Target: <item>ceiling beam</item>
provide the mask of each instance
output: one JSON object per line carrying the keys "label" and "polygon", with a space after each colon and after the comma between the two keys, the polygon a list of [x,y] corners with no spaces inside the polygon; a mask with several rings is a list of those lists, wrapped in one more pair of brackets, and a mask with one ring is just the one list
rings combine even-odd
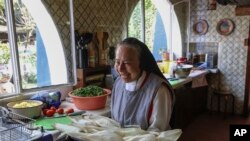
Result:
{"label": "ceiling beam", "polygon": [[235,9],[235,15],[238,16],[243,16],[250,15],[250,6],[237,6]]}

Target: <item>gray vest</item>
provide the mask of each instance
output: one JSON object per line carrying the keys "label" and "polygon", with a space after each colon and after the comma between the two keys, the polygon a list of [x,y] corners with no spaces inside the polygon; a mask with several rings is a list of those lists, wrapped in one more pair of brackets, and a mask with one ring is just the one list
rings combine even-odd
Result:
{"label": "gray vest", "polygon": [[122,127],[126,126],[127,125],[139,125],[142,129],[146,130],[149,126],[148,121],[148,116],[151,103],[153,100],[162,82],[166,82],[163,79],[152,73],[150,73],[143,87],[135,91],[131,92],[126,90],[125,87],[125,83],[118,77],[115,82],[113,86],[111,98],[111,110],[112,118],[120,123]]}

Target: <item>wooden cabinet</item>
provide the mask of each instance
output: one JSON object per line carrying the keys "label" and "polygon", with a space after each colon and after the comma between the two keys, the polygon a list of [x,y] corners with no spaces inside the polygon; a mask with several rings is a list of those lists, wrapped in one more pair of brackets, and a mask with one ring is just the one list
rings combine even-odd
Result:
{"label": "wooden cabinet", "polygon": [[183,129],[190,123],[198,116],[202,113],[206,112],[207,110],[207,102],[208,90],[208,86],[199,87],[195,88],[191,88],[191,83],[192,82],[188,83],[184,86],[177,89],[175,89],[175,104],[173,113],[172,118],[173,118],[171,122],[173,130],[178,128]]}
{"label": "wooden cabinet", "polygon": [[111,69],[110,66],[97,66],[99,67],[89,68],[77,69],[77,84],[74,88],[74,89],[76,88],[83,87],[89,85],[96,85],[101,87],[105,87],[105,79],[106,75],[111,73]]}

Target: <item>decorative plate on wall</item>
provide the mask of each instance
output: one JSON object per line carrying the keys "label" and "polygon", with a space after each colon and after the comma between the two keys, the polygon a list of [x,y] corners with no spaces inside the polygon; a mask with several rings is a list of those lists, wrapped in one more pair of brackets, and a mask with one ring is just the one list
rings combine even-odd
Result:
{"label": "decorative plate on wall", "polygon": [[224,19],[220,20],[217,24],[217,27],[216,28],[217,32],[222,35],[226,35],[226,36],[232,33],[234,29],[235,26],[233,21],[230,19]]}
{"label": "decorative plate on wall", "polygon": [[209,25],[208,27],[208,24],[206,20],[200,20],[193,25],[193,29],[194,33],[201,35],[203,35],[207,33]]}

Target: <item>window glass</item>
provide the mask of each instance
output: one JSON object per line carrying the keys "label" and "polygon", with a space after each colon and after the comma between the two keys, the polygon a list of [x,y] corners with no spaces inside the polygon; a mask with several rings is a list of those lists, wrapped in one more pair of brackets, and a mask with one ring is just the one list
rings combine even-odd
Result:
{"label": "window glass", "polygon": [[145,9],[144,7],[145,11],[145,42],[150,49],[151,50],[153,50],[154,42],[155,41],[154,38],[155,34],[157,34],[157,32],[155,32],[156,18],[156,11],[157,11],[155,6],[154,5],[151,0],[145,0]]}
{"label": "window glass", "polygon": [[7,41],[8,39],[6,31],[7,31],[5,27],[7,26],[3,25],[5,23],[1,23],[0,28],[0,63],[0,97],[1,95],[1,94],[10,93],[14,93],[15,91],[12,78],[12,67],[10,59],[10,49],[9,45]]}
{"label": "window glass", "polygon": [[[23,3],[18,2],[13,5],[19,5],[15,9],[15,15],[16,19],[25,19],[23,20],[15,20],[22,22],[18,28],[24,28],[24,35],[21,34],[17,32],[19,55],[22,80],[22,86],[24,89],[54,85],[63,84],[67,83],[67,74],[66,67],[65,58],[63,50],[63,46],[57,30],[52,18],[44,5],[41,1],[37,0],[31,2],[30,0],[22,0]],[[56,55],[58,57],[53,57]]]}
{"label": "window glass", "polygon": [[[178,45],[180,44],[181,38],[180,34],[176,34],[174,33],[179,33],[180,31],[179,25],[174,11],[172,12],[173,14],[171,15],[171,7],[170,3],[164,0],[144,0],[144,5],[145,15],[138,14],[141,13],[138,9],[141,9],[141,2],[137,3],[134,10],[133,11],[129,21],[129,26],[128,30],[129,36],[136,37],[140,37],[142,36],[138,34],[142,34],[145,30],[145,42],[146,44],[152,52],[154,56],[156,61],[162,61],[162,53],[165,52],[171,53],[171,46],[174,43],[178,43]],[[134,15],[143,16],[145,17],[145,27],[144,31],[142,31],[138,32],[142,25],[141,21],[132,20],[134,17]],[[175,44],[175,50],[181,50],[181,46],[178,46]],[[177,41],[179,42],[175,42],[171,43],[172,40]],[[132,34],[130,33],[135,33],[133,32],[139,33],[137,34]],[[171,36],[173,37],[175,38],[171,38]],[[178,49],[176,49],[177,46]],[[172,25],[177,25],[175,26]]]}
{"label": "window glass", "polygon": [[23,88],[32,88],[37,87],[37,69],[36,67],[37,63],[36,34],[36,24],[34,20],[31,16],[28,10],[24,4],[20,1],[14,1],[14,7],[13,5],[14,11],[14,20],[16,27],[17,46],[18,50],[19,59],[20,65],[19,63],[21,74],[21,83]]}
{"label": "window glass", "polygon": [[[141,9],[142,9],[141,5],[141,1],[138,2],[134,9],[131,18],[130,16],[129,26],[128,30],[129,36],[135,37],[140,39],[143,31],[141,31],[142,21],[137,19],[141,19],[144,16],[145,18],[145,42],[146,44],[152,52],[156,60],[161,60],[161,54],[160,56],[161,51],[166,50],[167,50],[166,34],[163,23],[161,18],[162,18],[158,11],[156,7],[152,2],[151,0],[144,0],[144,5],[145,15],[141,15]],[[132,34],[135,33],[137,34]]]}
{"label": "window glass", "polygon": [[15,91],[13,83],[12,74],[13,74],[11,61],[10,59],[11,57],[10,52],[10,48],[8,40],[8,33],[6,19],[4,11],[4,1],[2,0],[0,2],[0,9],[1,7],[0,14],[0,96],[3,94],[10,93],[14,93]]}
{"label": "window glass", "polygon": [[142,28],[139,27],[142,27],[142,16],[143,16],[141,12],[142,8],[141,5],[141,1],[139,0],[138,4],[135,7],[131,16],[129,20],[128,31],[128,35],[129,37],[133,37],[137,38],[141,40],[142,34]]}

